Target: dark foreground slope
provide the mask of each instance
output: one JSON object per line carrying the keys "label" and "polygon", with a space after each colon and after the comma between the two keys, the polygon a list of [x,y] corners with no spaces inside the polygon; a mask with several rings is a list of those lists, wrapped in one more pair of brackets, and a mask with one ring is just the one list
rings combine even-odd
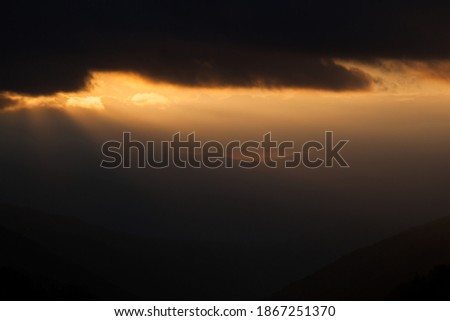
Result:
{"label": "dark foreground slope", "polygon": [[404,300],[450,299],[450,235],[450,216],[409,230],[368,247],[357,250],[343,257],[332,264],[313,274],[294,283],[272,296],[272,299],[307,300],[375,300],[383,299]]}
{"label": "dark foreground slope", "polygon": [[57,300],[97,299],[104,300],[168,300],[187,299],[191,300],[230,299],[260,299],[276,290],[281,285],[294,279],[299,267],[304,265],[300,249],[298,256],[292,255],[297,245],[281,244],[271,249],[266,246],[246,247],[223,243],[179,240],[164,240],[112,231],[67,216],[50,214],[32,209],[0,203],[0,289],[0,298],[6,300],[48,299]]}
{"label": "dark foreground slope", "polygon": [[4,228],[0,227],[0,244],[1,249],[0,264],[0,300],[66,300],[93,299],[98,296],[109,299],[119,296],[128,297],[127,293],[120,289],[105,282],[102,278],[79,265],[49,251],[19,234]]}
{"label": "dark foreground slope", "polygon": [[[241,260],[246,256],[251,258],[252,253],[234,246],[190,241],[180,241],[160,240],[113,232],[72,218],[59,215],[53,215],[17,206],[0,204],[0,286],[0,299],[7,300],[47,299],[58,300],[96,299],[107,300],[150,299],[201,299],[240,298],[240,293],[251,295],[250,289],[258,290],[257,281],[257,271],[250,271],[249,261]],[[238,282],[245,279],[245,275],[254,275],[255,281]]]}

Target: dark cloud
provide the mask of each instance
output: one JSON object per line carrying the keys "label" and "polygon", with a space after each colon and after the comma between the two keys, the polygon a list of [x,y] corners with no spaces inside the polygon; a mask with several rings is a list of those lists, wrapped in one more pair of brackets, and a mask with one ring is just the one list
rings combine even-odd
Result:
{"label": "dark cloud", "polygon": [[370,85],[371,81],[369,76],[358,70],[349,69],[337,64],[331,59],[320,59],[314,56],[284,51],[267,50],[263,51],[258,51],[253,48],[243,48],[218,44],[210,45],[192,43],[174,43],[165,45],[155,42],[150,50],[126,52],[112,54],[107,62],[99,61],[93,64],[98,69],[110,70],[116,68],[137,71],[158,80],[190,86],[228,86],[251,87],[256,86],[269,87],[291,87],[318,88],[330,90],[356,90],[367,89]]}
{"label": "dark cloud", "polygon": [[[32,55],[31,59],[26,56],[17,56],[4,60],[16,62],[3,66],[0,78],[0,86],[2,90],[38,95],[61,91],[73,91],[84,87],[89,77],[89,71],[107,71],[126,70],[138,72],[156,80],[189,86],[274,87],[292,87],[315,88],[338,91],[369,89],[371,82],[371,78],[360,70],[346,68],[335,63],[332,59],[286,51],[265,50],[259,51],[254,48],[244,48],[228,45],[173,41],[166,44],[155,40],[152,44],[121,43],[117,48],[106,53],[94,51],[85,54],[55,53]],[[113,40],[104,47],[113,46]]]}
{"label": "dark cloud", "polygon": [[450,45],[447,38],[450,27],[450,3],[443,1],[317,1],[179,1],[125,1],[83,0],[75,2],[53,0],[36,2],[20,0],[3,4],[0,22],[2,40],[0,90],[40,94],[83,88],[90,70],[134,70],[160,80],[191,86],[242,86],[297,87],[333,90],[353,90],[368,89],[371,79],[360,71],[347,69],[333,62],[332,58],[354,59],[367,61],[380,58],[405,59],[450,59]]}

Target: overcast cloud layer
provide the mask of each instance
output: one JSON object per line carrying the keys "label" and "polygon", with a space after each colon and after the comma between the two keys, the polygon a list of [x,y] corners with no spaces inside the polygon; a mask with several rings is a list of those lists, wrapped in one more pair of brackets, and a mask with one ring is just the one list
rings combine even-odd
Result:
{"label": "overcast cloud layer", "polygon": [[29,1],[19,0],[1,4],[0,34],[2,38],[2,49],[0,55],[0,91],[10,91],[36,95],[64,91],[74,91],[84,86],[91,70],[126,70],[135,71],[157,80],[190,86],[236,86],[293,87],[332,90],[368,90],[371,85],[371,77],[359,70],[346,68],[334,62],[336,58],[369,61],[385,58],[427,61],[449,59],[450,5],[447,1],[257,1],[120,1],[116,0],[46,1]]}

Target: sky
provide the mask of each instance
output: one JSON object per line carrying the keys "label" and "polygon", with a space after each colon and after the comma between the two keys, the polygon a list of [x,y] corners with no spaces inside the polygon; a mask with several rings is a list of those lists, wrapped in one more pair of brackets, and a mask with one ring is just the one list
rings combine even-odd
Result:
{"label": "sky", "polygon": [[[411,226],[448,214],[450,113],[450,45],[448,41],[450,5],[444,1],[245,1],[53,1],[27,2],[19,0],[2,4],[0,27],[2,46],[0,53],[0,170],[2,179],[0,200],[77,217],[112,229],[166,238],[211,240],[235,243],[278,243],[294,239],[304,248],[315,248],[328,261],[344,252],[373,242]],[[333,131],[336,138],[350,140],[343,153],[351,168],[287,169],[165,169],[119,169],[110,171],[100,168],[101,146],[107,140],[120,139],[123,131],[131,131],[134,139],[164,141],[178,131],[185,135],[193,131],[202,140],[260,139],[269,130],[277,140],[292,140],[298,143],[313,139],[323,140],[324,131]]]}

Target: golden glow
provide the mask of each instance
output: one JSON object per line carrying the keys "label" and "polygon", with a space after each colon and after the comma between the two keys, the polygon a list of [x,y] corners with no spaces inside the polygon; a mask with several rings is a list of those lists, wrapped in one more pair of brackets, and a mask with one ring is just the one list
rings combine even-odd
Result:
{"label": "golden glow", "polygon": [[104,107],[102,103],[101,97],[95,96],[89,96],[87,97],[68,97],[66,104],[67,107],[76,107],[92,109],[104,109]]}
{"label": "golden glow", "polygon": [[312,90],[248,88],[205,88],[185,87],[164,83],[159,83],[132,73],[118,72],[94,72],[87,87],[82,91],[70,93],[58,93],[52,96],[32,97],[12,93],[4,95],[16,102],[15,108],[55,107],[64,109],[77,121],[92,130],[101,130],[86,116],[86,112],[99,113],[105,118],[122,124],[123,129],[130,126],[142,128],[162,129],[175,131],[191,131],[217,133],[222,138],[231,137],[238,132],[241,137],[249,137],[271,130],[288,137],[300,128],[306,132],[314,129],[350,131],[364,130],[366,134],[379,130],[374,124],[381,123],[385,131],[397,131],[395,124],[410,124],[425,123],[433,125],[437,122],[447,121],[449,117],[450,84],[445,78],[432,76],[424,67],[409,63],[385,61],[376,66],[346,61],[342,63],[349,67],[356,67],[368,73],[374,78],[376,85],[371,92],[352,92],[340,93]]}
{"label": "golden glow", "polygon": [[155,93],[138,93],[131,97],[131,102],[140,105],[159,105],[163,106],[168,104],[169,103],[169,99],[159,94]]}
{"label": "golden glow", "polygon": [[[33,139],[51,140],[58,139],[59,121],[54,114],[63,115],[72,128],[84,134],[84,139],[91,139],[99,146],[107,140],[120,139],[123,131],[130,131],[136,139],[151,140],[168,139],[175,133],[180,131],[183,136],[194,131],[199,140],[217,140],[225,143],[235,139],[246,140],[261,139],[262,135],[270,131],[273,139],[294,141],[298,144],[311,139],[323,140],[324,131],[333,130],[337,138],[351,140],[346,154],[356,175],[355,180],[361,181],[361,174],[369,183],[385,178],[391,182],[390,162],[384,159],[390,151],[418,151],[414,156],[426,159],[427,155],[447,147],[450,134],[450,82],[414,71],[397,73],[393,67],[390,72],[362,66],[361,68],[376,78],[377,84],[372,92],[339,93],[308,90],[280,90],[233,88],[189,88],[154,82],[131,73],[93,73],[89,86],[80,92],[56,94],[52,96],[40,97],[23,96],[11,93],[6,96],[16,102],[16,106],[10,109],[4,109],[5,113],[26,109],[21,115],[27,119]],[[334,184],[336,178],[331,175],[345,175],[346,171],[326,173],[319,177],[315,171],[304,172],[300,171],[294,173],[303,180],[310,176],[311,184]],[[372,171],[358,171],[361,163],[380,169]]]}
{"label": "golden glow", "polygon": [[50,96],[33,97],[20,95],[13,93],[2,94],[7,98],[14,100],[17,107],[47,107],[76,108],[116,110],[122,108],[130,112],[137,106],[140,112],[144,112],[143,108],[164,110],[176,106],[195,105],[199,107],[207,105],[211,108],[231,99],[235,104],[239,97],[241,101],[259,99],[272,100],[282,104],[291,100],[299,99],[314,100],[316,104],[328,99],[338,99],[349,97],[392,96],[399,100],[410,100],[417,96],[430,95],[450,95],[450,62],[444,62],[424,63],[412,61],[401,61],[383,60],[375,64],[366,64],[350,61],[338,61],[348,68],[358,68],[369,74],[373,79],[375,84],[371,92],[347,93],[339,93],[311,90],[289,89],[239,88],[208,88],[184,87],[163,83],[159,83],[129,72],[93,72],[88,86],[82,91],[71,93],[60,93]]}

